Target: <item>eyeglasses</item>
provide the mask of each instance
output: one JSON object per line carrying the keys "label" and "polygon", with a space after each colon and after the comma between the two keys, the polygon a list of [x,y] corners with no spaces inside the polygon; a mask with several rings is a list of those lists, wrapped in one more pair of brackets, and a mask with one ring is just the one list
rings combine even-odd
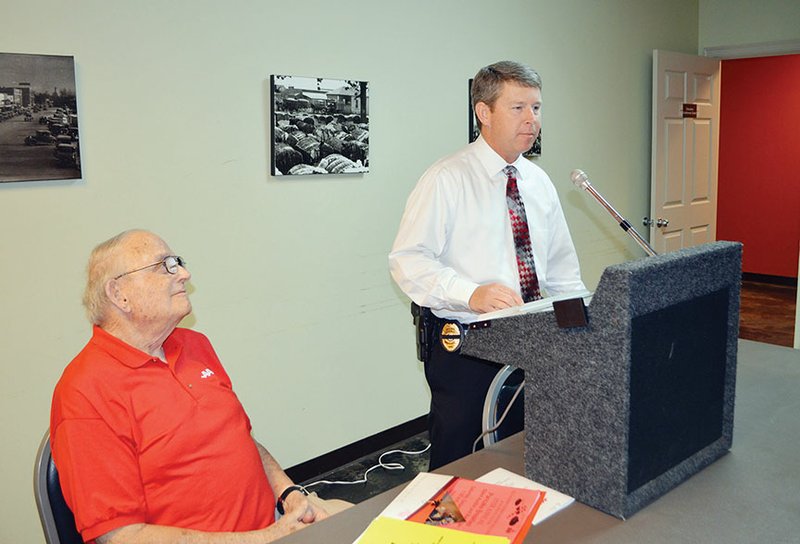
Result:
{"label": "eyeglasses", "polygon": [[123,273],[114,277],[115,280],[127,275],[150,268],[155,267],[159,265],[163,265],[166,271],[170,274],[176,274],[178,271],[178,267],[185,268],[186,262],[181,256],[167,256],[161,261],[133,270]]}

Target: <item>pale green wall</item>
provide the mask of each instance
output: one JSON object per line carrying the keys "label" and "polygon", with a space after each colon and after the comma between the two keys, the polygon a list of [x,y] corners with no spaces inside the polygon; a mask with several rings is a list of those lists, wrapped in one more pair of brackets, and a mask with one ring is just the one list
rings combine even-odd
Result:
{"label": "pale green wall", "polygon": [[[392,3],[350,0],[262,1],[35,1],[4,6],[0,51],[76,56],[84,181],[0,184],[0,240],[2,300],[0,350],[0,542],[41,542],[31,485],[33,457],[47,423],[51,391],[65,365],[90,334],[79,303],[86,257],[94,244],[128,227],[145,227],[160,233],[191,265],[195,313],[188,324],[210,335],[252,419],[255,433],[284,465],[293,465],[426,413],[428,395],[420,365],[416,363],[407,301],[390,282],[386,259],[407,194],[428,164],[466,142],[466,82],[480,66],[506,57],[527,62],[541,70],[544,80],[544,155],[538,162],[549,171],[560,192],[590,288],[607,265],[642,255],[598,205],[573,189],[568,176],[573,168],[585,169],[598,187],[635,224],[649,209],[651,49],[662,48],[693,54],[698,48],[698,0],[511,1],[419,0]],[[268,174],[268,76],[273,73],[362,79],[370,81],[371,172],[365,176],[277,180]]]}
{"label": "pale green wall", "polygon": [[800,3],[796,0],[699,0],[699,53],[706,47],[734,46],[800,40]]}

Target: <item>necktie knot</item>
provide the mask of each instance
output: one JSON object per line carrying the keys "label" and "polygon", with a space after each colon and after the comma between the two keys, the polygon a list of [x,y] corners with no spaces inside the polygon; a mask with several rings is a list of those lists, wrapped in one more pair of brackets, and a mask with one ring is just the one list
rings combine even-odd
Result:
{"label": "necktie knot", "polygon": [[503,170],[503,171],[506,175],[508,180],[512,179],[516,180],[517,169],[512,165],[507,165]]}

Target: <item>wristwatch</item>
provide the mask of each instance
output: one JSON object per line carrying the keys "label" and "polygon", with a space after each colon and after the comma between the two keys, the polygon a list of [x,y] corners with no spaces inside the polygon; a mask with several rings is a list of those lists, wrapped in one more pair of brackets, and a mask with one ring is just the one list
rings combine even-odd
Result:
{"label": "wristwatch", "polygon": [[284,506],[284,502],[290,493],[294,491],[298,491],[307,496],[308,494],[305,488],[299,485],[291,485],[286,488],[281,494],[276,503],[276,508],[279,514],[284,515],[285,513]]}

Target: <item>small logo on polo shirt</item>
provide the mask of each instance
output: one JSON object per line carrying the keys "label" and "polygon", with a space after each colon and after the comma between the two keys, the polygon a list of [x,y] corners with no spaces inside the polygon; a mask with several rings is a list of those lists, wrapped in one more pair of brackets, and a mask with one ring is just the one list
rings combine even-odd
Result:
{"label": "small logo on polo shirt", "polygon": [[207,368],[201,372],[200,376],[203,380],[204,379],[211,377],[215,373],[210,369]]}

